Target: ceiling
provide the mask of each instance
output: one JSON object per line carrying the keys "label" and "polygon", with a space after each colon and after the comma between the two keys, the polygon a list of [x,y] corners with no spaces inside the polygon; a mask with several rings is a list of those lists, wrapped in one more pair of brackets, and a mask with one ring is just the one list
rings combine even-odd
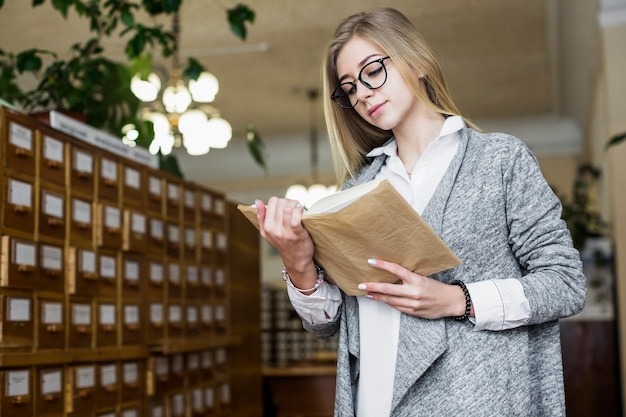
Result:
{"label": "ceiling", "polygon": [[[390,0],[385,2],[368,0],[249,0],[243,2],[256,12],[256,21],[248,27],[248,38],[244,43],[230,32],[223,7],[234,7],[235,1],[185,0],[181,10],[181,54],[197,57],[220,80],[220,91],[214,103],[224,117],[232,124],[235,136],[226,150],[214,150],[202,157],[180,156],[183,171],[189,179],[225,189],[242,182],[253,188],[273,179],[275,185],[287,186],[295,178],[308,173],[308,133],[311,123],[306,91],[320,85],[320,65],[325,46],[338,23],[347,15],[379,5],[393,6],[405,13],[431,44],[439,57],[453,96],[464,116],[478,120],[522,118],[553,113],[557,105],[555,73],[554,2],[546,0]],[[7,1],[0,13],[0,48],[11,52],[34,46],[66,53],[72,43],[85,38],[87,34],[86,23],[72,15],[66,23],[47,4],[31,10],[30,1]],[[267,144],[269,170],[264,173],[247,154],[242,133],[247,123],[253,123]],[[107,54],[123,60],[123,40],[113,39],[106,42]],[[321,143],[320,168],[326,172],[330,165],[325,143]],[[315,121],[323,133],[323,121],[319,110]]]}

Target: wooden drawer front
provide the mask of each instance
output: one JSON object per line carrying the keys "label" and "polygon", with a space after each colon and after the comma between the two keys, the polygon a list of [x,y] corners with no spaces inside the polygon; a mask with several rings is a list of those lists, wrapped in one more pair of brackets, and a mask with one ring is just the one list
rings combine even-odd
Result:
{"label": "wooden drawer front", "polygon": [[0,306],[2,309],[2,316],[0,332],[0,347],[5,348],[15,348],[32,349],[34,340],[33,301],[33,295],[29,292],[10,291],[10,292],[0,294]]}
{"label": "wooden drawer front", "polygon": [[220,411],[224,412],[230,409],[232,404],[231,393],[231,387],[229,381],[225,381],[220,383],[218,388],[219,399],[219,403]]}
{"label": "wooden drawer front", "polygon": [[140,414],[141,407],[140,404],[135,404],[133,405],[127,405],[120,408],[120,417],[141,417],[142,414]]}
{"label": "wooden drawer front", "polygon": [[186,375],[185,356],[181,353],[169,355],[170,365],[170,386],[174,389],[179,388],[185,386]]}
{"label": "wooden drawer front", "polygon": [[215,259],[213,236],[213,231],[206,228],[202,228],[200,234],[200,257],[201,261],[211,263]]}
{"label": "wooden drawer front", "polygon": [[184,392],[179,390],[179,391],[169,394],[167,398],[169,405],[168,409],[171,417],[185,417],[185,412],[187,404],[186,403],[186,396]]}
{"label": "wooden drawer front", "polygon": [[19,177],[15,175],[11,175],[6,177],[4,193],[4,200],[6,203],[3,208],[3,226],[8,229],[16,230],[30,233],[34,232],[35,209],[34,202],[34,195],[35,186],[32,178]]}
{"label": "wooden drawer front", "polygon": [[38,328],[38,349],[65,349],[66,318],[63,299],[60,297],[58,298],[43,298],[39,299],[37,305],[39,321]]}
{"label": "wooden drawer front", "polygon": [[4,287],[35,289],[38,285],[39,264],[37,255],[38,245],[34,242],[16,238],[6,235],[1,237],[1,249],[2,251],[0,273],[0,285]]}
{"label": "wooden drawer front", "polygon": [[204,336],[209,336],[212,332],[214,328],[214,320],[213,305],[207,302],[202,302],[199,307],[200,317],[200,334]]}
{"label": "wooden drawer front", "polygon": [[14,369],[4,369],[0,370],[0,382],[1,386],[0,397],[0,407],[3,417],[21,417],[34,415],[34,396],[32,380],[32,368],[16,368]]}
{"label": "wooden drawer front", "polygon": [[148,246],[148,238],[147,231],[148,233],[147,217],[143,214],[137,211],[125,209],[124,211],[123,230],[123,250],[140,253],[145,253]]}
{"label": "wooden drawer front", "polygon": [[143,341],[141,309],[139,303],[133,302],[123,302],[122,305],[122,345],[137,345],[142,343]]}
{"label": "wooden drawer front", "polygon": [[185,286],[185,295],[186,299],[191,300],[196,300],[200,298],[199,294],[201,289],[200,282],[200,271],[196,263],[190,263],[184,266]]}
{"label": "wooden drawer front", "polygon": [[215,370],[218,375],[225,376],[228,374],[229,370],[228,352],[226,348],[219,348],[214,350],[214,362]]}
{"label": "wooden drawer front", "polygon": [[69,382],[69,386],[71,391],[69,397],[71,401],[70,407],[76,415],[85,415],[96,408],[97,392],[97,376],[96,365],[90,364],[86,365],[77,365],[69,368],[68,378]]}
{"label": "wooden drawer front", "polygon": [[150,259],[148,262],[147,274],[148,272],[148,279],[146,285],[148,300],[163,300],[165,293],[165,266],[163,261],[156,259]]}
{"label": "wooden drawer front", "polygon": [[146,336],[148,344],[156,344],[163,341],[164,337],[166,315],[165,308],[165,304],[161,301],[153,301],[147,304],[147,311],[148,323],[146,331]]}
{"label": "wooden drawer front", "polygon": [[99,347],[108,347],[117,345],[117,337],[119,321],[118,318],[118,314],[115,299],[111,300],[97,300],[97,318],[96,323],[97,327],[96,344]]}
{"label": "wooden drawer front", "polygon": [[209,297],[213,291],[214,282],[213,275],[213,267],[205,264],[200,267],[200,287],[198,293],[200,299],[205,299]]}
{"label": "wooden drawer front", "polygon": [[201,352],[201,363],[200,361],[201,368],[201,377],[203,381],[210,381],[214,379],[215,373],[214,358],[214,354],[213,350],[206,350]]}
{"label": "wooden drawer front", "polygon": [[203,383],[204,401],[205,409],[207,413],[212,413],[217,409],[216,404],[217,404],[216,399],[216,393],[215,386],[211,383]]}
{"label": "wooden drawer front", "polygon": [[137,165],[133,165],[125,164],[123,167],[123,192],[122,194],[124,207],[135,207],[142,208],[145,206],[146,196],[145,197],[146,189],[146,174],[145,169]]}
{"label": "wooden drawer front", "polygon": [[70,294],[85,296],[94,296],[98,293],[99,281],[98,270],[99,272],[97,254],[93,251],[83,248],[70,247],[68,250],[68,260],[67,264],[68,274],[68,290]]}
{"label": "wooden drawer front", "polygon": [[183,278],[182,274],[181,265],[175,260],[171,260],[167,262],[167,298],[171,300],[181,298],[183,294]]}
{"label": "wooden drawer front", "polygon": [[183,217],[186,222],[194,223],[195,224],[197,220],[198,207],[197,194],[195,189],[185,186],[183,189]]}
{"label": "wooden drawer front", "polygon": [[97,365],[97,394],[96,403],[100,406],[111,406],[119,402],[119,397],[120,377],[118,364],[114,362],[104,362]]}
{"label": "wooden drawer front", "polygon": [[31,176],[35,176],[35,164],[36,138],[33,129],[24,123],[14,120],[8,120],[8,127],[5,160],[5,167],[8,169],[22,172]]}
{"label": "wooden drawer front", "polygon": [[67,145],[64,139],[50,133],[42,132],[42,141],[40,167],[39,176],[42,182],[51,183],[62,186],[66,185],[66,174],[67,164],[66,153]]}
{"label": "wooden drawer front", "polygon": [[202,225],[207,227],[211,225],[212,214],[213,208],[213,198],[212,194],[206,191],[201,191],[200,196],[200,208],[199,213],[201,226]]}
{"label": "wooden drawer front", "polygon": [[58,240],[63,241],[65,238],[66,212],[66,199],[64,190],[59,187],[46,186],[42,184],[41,188],[40,197],[39,230],[40,235],[46,236]]}
{"label": "wooden drawer front", "polygon": [[228,236],[226,232],[222,230],[216,230],[213,235],[215,239],[214,243],[215,251],[215,258],[214,258],[217,263],[224,264],[227,262],[228,244]]}
{"label": "wooden drawer front", "polygon": [[196,261],[198,258],[198,239],[196,227],[192,225],[186,224],[184,228],[184,257],[189,261]]}
{"label": "wooden drawer front", "polygon": [[198,384],[202,381],[202,373],[201,366],[200,362],[201,358],[200,352],[190,352],[186,354],[186,363],[188,386],[194,386]]}
{"label": "wooden drawer front", "polygon": [[217,298],[225,298],[228,292],[228,279],[225,267],[221,265],[216,265],[214,268],[214,293]]}
{"label": "wooden drawer front", "polygon": [[178,258],[181,252],[182,235],[181,226],[177,223],[169,222],[166,223],[167,245],[167,255],[171,257]]}
{"label": "wooden drawer front", "polygon": [[226,201],[224,195],[214,194],[213,202],[212,225],[219,228],[223,228],[225,224],[226,205]]}
{"label": "wooden drawer front", "polygon": [[164,355],[156,355],[149,358],[150,374],[153,380],[152,385],[154,388],[154,394],[157,396],[161,396],[170,390],[171,384],[171,374],[169,357]]}
{"label": "wooden drawer front", "polygon": [[65,267],[64,248],[53,244],[41,243],[39,246],[39,288],[47,292],[62,293],[65,291]]}
{"label": "wooden drawer front", "polygon": [[93,209],[93,201],[80,197],[72,196],[70,200],[70,243],[75,244],[92,245],[93,243],[94,220]]}
{"label": "wooden drawer front", "polygon": [[114,249],[120,248],[122,244],[122,211],[115,205],[99,203],[97,206],[96,227],[97,225],[97,243],[99,247]]}
{"label": "wooden drawer front", "polygon": [[55,417],[63,415],[64,409],[64,402],[65,372],[62,367],[42,367],[36,369],[35,380],[35,416],[42,417]]}
{"label": "wooden drawer front", "polygon": [[215,333],[223,335],[228,333],[228,321],[229,323],[227,307],[225,302],[220,302],[215,304],[214,305],[214,313]]}
{"label": "wooden drawer front", "polygon": [[121,363],[121,379],[122,383],[121,398],[121,402],[126,403],[126,402],[140,400],[144,391],[145,383],[145,361],[127,361]]}
{"label": "wooden drawer front", "polygon": [[200,417],[206,415],[207,410],[206,409],[204,398],[204,389],[200,386],[194,386],[195,382],[189,389],[189,403],[192,417]]}
{"label": "wooden drawer front", "polygon": [[164,254],[165,242],[165,224],[163,220],[159,218],[151,217],[148,222],[148,249],[149,253],[157,255]]}
{"label": "wooden drawer front", "polygon": [[164,180],[161,178],[156,176],[150,175],[148,178],[148,201],[147,206],[149,211],[154,215],[159,216],[163,216],[164,206]]}
{"label": "wooden drawer front", "polygon": [[167,306],[167,332],[166,336],[170,339],[181,339],[184,335],[184,325],[185,319],[184,315],[185,311],[181,302],[177,300],[170,300]]}
{"label": "wooden drawer front", "polygon": [[142,281],[145,277],[144,269],[145,269],[143,256],[125,253],[123,253],[122,256],[121,274],[122,282],[122,294],[126,297],[132,298],[138,300],[141,293]]}
{"label": "wooden drawer front", "polygon": [[94,322],[93,305],[91,301],[87,299],[80,300],[74,299],[70,301],[69,314],[69,327],[68,348],[91,348],[93,345],[93,336],[94,332],[93,328]]}
{"label": "wooden drawer front", "polygon": [[159,397],[153,398],[149,401],[148,408],[148,412],[147,417],[163,417],[167,416],[165,406],[165,400]]}
{"label": "wooden drawer front", "polygon": [[95,166],[93,153],[85,149],[73,145],[71,148],[71,152],[70,167],[72,192],[86,196],[90,196],[90,199],[93,199],[94,185],[95,183],[94,178]]}
{"label": "wooden drawer front", "polygon": [[199,304],[191,301],[187,301],[185,307],[185,336],[188,338],[198,338],[200,331],[200,308]]}
{"label": "wooden drawer front", "polygon": [[118,265],[118,261],[117,252],[100,252],[98,262],[99,266],[98,283],[98,295],[102,297],[113,297],[117,296],[117,289],[119,280]]}
{"label": "wooden drawer front", "polygon": [[114,204],[119,203],[120,184],[120,177],[119,170],[120,165],[118,161],[105,157],[101,157],[98,161],[98,200],[105,200]]}
{"label": "wooden drawer front", "polygon": [[166,217],[171,221],[179,221],[181,212],[182,202],[182,187],[181,183],[170,180],[166,180]]}

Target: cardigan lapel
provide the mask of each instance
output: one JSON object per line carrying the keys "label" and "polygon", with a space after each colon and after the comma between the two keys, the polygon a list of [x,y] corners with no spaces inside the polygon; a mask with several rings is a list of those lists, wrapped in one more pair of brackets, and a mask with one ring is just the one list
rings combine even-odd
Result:
{"label": "cardigan lapel", "polygon": [[[403,314],[401,316],[395,375],[394,390],[391,407],[392,411],[400,402],[410,388],[447,348],[447,343],[445,319],[430,320]],[[467,147],[468,137],[467,129],[461,129],[460,134],[459,149],[450,164],[445,174],[424,211],[422,217],[441,237],[443,226],[443,217],[445,206],[460,168]]]}

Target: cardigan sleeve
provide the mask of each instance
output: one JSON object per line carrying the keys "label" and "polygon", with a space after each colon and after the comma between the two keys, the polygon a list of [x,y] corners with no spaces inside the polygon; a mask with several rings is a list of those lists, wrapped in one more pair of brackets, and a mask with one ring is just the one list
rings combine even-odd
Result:
{"label": "cardigan sleeve", "polygon": [[536,159],[527,146],[520,141],[521,145],[515,148],[508,168],[504,170],[505,203],[507,223],[509,228],[509,242],[514,255],[523,269],[524,274],[520,280],[531,307],[531,316],[528,324],[545,322],[577,314],[583,309],[586,293],[586,279],[582,271],[582,264],[579,253],[573,246],[571,236],[566,224],[561,218],[562,207],[560,201],[542,175]]}

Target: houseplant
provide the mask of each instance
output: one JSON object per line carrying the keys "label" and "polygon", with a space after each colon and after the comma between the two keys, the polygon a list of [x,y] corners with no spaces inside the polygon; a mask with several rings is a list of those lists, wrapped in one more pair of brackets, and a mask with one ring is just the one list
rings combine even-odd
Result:
{"label": "houseplant", "polygon": [[[144,59],[145,54],[155,47],[164,58],[171,56],[178,47],[177,40],[171,31],[158,24],[148,26],[136,20],[136,16],[143,14],[156,17],[178,13],[183,0],[143,0],[139,3],[126,0],[50,0],[51,6],[65,18],[72,11],[88,21],[91,37],[85,41],[71,45],[71,57],[63,60],[53,52],[34,48],[14,53],[0,50],[0,97],[27,113],[55,110],[72,113],[80,113],[88,124],[120,137],[123,126],[133,123],[139,132],[137,144],[148,147],[154,135],[151,124],[138,119],[139,101],[130,90],[130,81],[135,71],[146,73],[151,62]],[[246,22],[254,22],[254,12],[246,6],[241,4],[227,10],[227,19],[234,34],[244,40],[246,36]],[[113,36],[125,36],[127,40],[124,50],[129,63],[117,62],[106,57],[103,40]],[[191,57],[183,71],[184,78],[196,79],[203,70],[201,64]],[[19,81],[23,75],[32,75],[39,81],[32,90],[23,90]],[[33,8],[44,4],[46,0],[32,0]],[[4,4],[4,0],[0,0],[0,11]]]}

